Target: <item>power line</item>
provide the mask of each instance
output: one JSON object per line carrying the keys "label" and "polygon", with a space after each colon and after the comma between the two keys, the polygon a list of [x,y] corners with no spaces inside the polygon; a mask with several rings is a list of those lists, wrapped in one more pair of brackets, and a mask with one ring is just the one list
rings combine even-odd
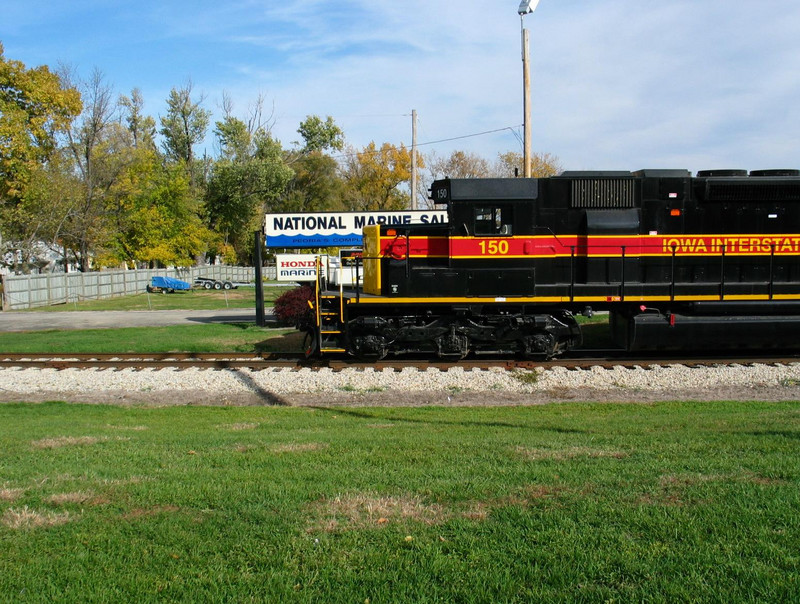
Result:
{"label": "power line", "polygon": [[424,143],[418,143],[417,146],[425,146],[469,138],[491,134],[508,130],[514,133],[514,128],[519,128],[519,124],[518,126],[510,126],[482,132],[455,137],[437,140]]}
{"label": "power line", "polygon": [[[522,126],[520,125],[516,125],[475,133],[437,140],[421,143],[417,143],[417,147],[433,145],[448,142],[492,134],[505,131],[510,131],[515,137],[519,138],[515,130]],[[380,153],[382,149],[377,149],[371,152],[365,151],[349,153],[345,153],[333,156],[333,159],[337,159],[349,157],[356,155],[375,154]],[[390,145],[397,150],[397,145]]]}

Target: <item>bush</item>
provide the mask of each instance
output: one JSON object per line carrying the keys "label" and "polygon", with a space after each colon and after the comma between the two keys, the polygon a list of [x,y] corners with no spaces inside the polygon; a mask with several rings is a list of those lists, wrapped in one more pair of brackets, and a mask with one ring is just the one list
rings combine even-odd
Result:
{"label": "bush", "polygon": [[288,291],[277,298],[274,304],[274,312],[281,324],[288,326],[294,326],[298,329],[303,330],[309,329],[314,324],[314,314],[308,303],[314,299],[314,288],[304,285]]}

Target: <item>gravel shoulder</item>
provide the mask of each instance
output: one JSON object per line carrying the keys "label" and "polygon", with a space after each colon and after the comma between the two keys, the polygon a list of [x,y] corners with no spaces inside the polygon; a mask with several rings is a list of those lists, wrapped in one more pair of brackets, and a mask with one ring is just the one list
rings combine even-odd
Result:
{"label": "gravel shoulder", "polygon": [[564,402],[648,403],[681,400],[714,401],[729,400],[778,401],[800,400],[800,364],[776,365],[754,364],[729,366],[688,368],[678,365],[648,369],[636,368],[570,370],[564,369],[510,371],[495,369],[481,371],[458,368],[448,371],[407,369],[400,372],[367,370],[300,370],[278,369],[271,371],[193,369],[189,370],[104,370],[0,369],[0,402],[40,402],[54,400],[83,403],[153,406],[202,405],[363,407],[368,406],[487,406],[536,405]]}

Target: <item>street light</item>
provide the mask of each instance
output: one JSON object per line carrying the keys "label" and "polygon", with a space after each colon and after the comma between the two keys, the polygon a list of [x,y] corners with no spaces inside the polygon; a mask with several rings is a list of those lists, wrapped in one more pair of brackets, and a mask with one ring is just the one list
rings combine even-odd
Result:
{"label": "street light", "polygon": [[532,174],[531,163],[531,140],[532,136],[531,127],[531,104],[528,30],[524,26],[524,16],[534,12],[540,0],[522,0],[518,8],[521,23],[522,49],[524,100],[524,152],[523,157],[524,161],[523,170],[524,177],[530,178]]}
{"label": "street light", "polygon": [[520,16],[534,12],[538,4],[539,0],[522,0],[517,11]]}

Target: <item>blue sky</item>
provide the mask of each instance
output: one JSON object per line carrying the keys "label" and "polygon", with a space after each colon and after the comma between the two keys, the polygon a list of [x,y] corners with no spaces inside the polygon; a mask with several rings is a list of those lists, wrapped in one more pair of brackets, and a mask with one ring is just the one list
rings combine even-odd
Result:
{"label": "blue sky", "polygon": [[[68,63],[86,78],[97,67],[120,94],[138,86],[143,93],[148,114],[162,116],[170,89],[190,82],[218,119],[223,91],[234,101],[234,113],[244,116],[259,94],[265,99],[274,134],[287,147],[299,138],[296,128],[306,115],[333,116],[352,145],[361,147],[372,141],[411,144],[411,109],[418,110],[420,151],[444,156],[454,149],[472,151],[492,160],[502,151],[521,151],[522,77],[518,0],[403,0],[250,0],[74,1],[0,0],[0,37],[7,57],[31,65]],[[533,149],[556,154],[566,169],[715,168],[800,168],[800,3],[795,0],[764,0],[744,4],[727,0],[541,0],[536,12],[524,18],[531,35],[533,94]],[[496,130],[500,132],[445,142],[438,141]],[[215,153],[209,136],[206,151]]]}

